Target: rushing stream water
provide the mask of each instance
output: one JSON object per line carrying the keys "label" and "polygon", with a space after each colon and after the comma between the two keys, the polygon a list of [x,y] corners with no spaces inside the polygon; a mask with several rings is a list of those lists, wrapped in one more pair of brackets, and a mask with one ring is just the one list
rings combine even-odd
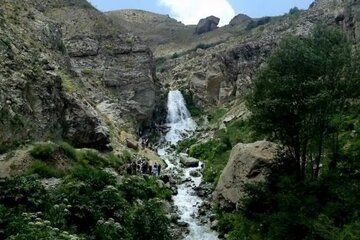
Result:
{"label": "rushing stream water", "polygon": [[180,91],[170,91],[168,95],[168,101],[167,108],[168,112],[167,119],[167,123],[169,130],[164,137],[161,145],[158,149],[158,153],[167,164],[168,166],[167,170],[171,170],[175,174],[179,176],[183,179],[191,179],[191,184],[187,182],[178,185],[178,194],[173,197],[174,205],[178,207],[180,215],[180,221],[188,223],[190,232],[184,239],[189,240],[217,240],[218,238],[216,232],[212,231],[209,226],[201,223],[196,217],[196,215],[203,200],[197,196],[193,188],[199,186],[202,180],[202,176],[198,177],[193,177],[189,174],[192,170],[201,170],[201,165],[196,168],[183,168],[180,163],[179,158],[171,146],[171,145],[175,145],[182,140],[192,136],[197,127],[187,108],[183,97]]}

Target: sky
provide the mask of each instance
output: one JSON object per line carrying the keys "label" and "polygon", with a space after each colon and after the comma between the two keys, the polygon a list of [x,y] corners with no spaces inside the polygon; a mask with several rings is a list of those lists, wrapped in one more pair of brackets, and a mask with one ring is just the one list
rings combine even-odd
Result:
{"label": "sky", "polygon": [[139,9],[162,14],[168,14],[172,17],[186,24],[197,24],[200,19],[212,15],[214,15],[220,18],[220,26],[228,24],[231,19],[236,15],[240,13],[243,13],[255,18],[260,17],[281,15],[288,12],[290,8],[295,7],[295,6],[301,9],[307,9],[314,0],[87,0],[90,2],[97,8],[102,11],[107,11],[123,9]]}

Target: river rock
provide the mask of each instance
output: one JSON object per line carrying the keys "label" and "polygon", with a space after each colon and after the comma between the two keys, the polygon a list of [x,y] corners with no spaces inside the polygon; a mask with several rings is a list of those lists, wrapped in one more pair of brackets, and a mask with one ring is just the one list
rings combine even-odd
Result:
{"label": "river rock", "polygon": [[180,227],[187,227],[190,225],[188,223],[181,221],[180,221],[176,224]]}
{"label": "river rock", "polygon": [[195,177],[201,177],[201,174],[199,170],[193,170],[190,172],[190,176]]}
{"label": "river rock", "polygon": [[211,229],[213,230],[217,230],[219,223],[219,222],[220,221],[216,220],[212,222],[211,223]]}
{"label": "river rock", "polygon": [[262,181],[264,180],[266,173],[267,167],[271,164],[277,153],[279,146],[273,143],[265,141],[261,141],[249,144],[237,144],[232,150],[229,161],[222,174],[221,175],[215,191],[213,195],[215,202],[220,203],[220,205],[224,207],[235,206],[245,195],[245,185]]}
{"label": "river rock", "polygon": [[190,157],[186,155],[180,155],[180,162],[186,167],[190,168],[194,167],[198,167],[199,165],[199,160],[195,158]]}

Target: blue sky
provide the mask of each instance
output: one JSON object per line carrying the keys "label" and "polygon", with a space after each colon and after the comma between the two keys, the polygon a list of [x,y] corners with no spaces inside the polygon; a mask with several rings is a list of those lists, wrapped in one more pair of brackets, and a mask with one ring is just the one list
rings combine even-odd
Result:
{"label": "blue sky", "polygon": [[290,8],[296,6],[302,9],[306,9],[314,0],[88,0],[101,11],[107,11],[121,9],[140,9],[163,14],[167,14],[187,24],[196,24],[200,18],[210,15],[214,15],[220,17],[222,20],[221,25],[225,24],[235,15],[239,13],[244,13],[252,17],[272,16],[279,15],[288,12]]}

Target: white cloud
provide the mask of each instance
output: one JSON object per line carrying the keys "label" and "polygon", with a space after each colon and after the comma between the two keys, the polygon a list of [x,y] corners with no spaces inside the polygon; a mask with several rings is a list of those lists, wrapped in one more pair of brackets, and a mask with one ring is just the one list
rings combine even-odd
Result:
{"label": "white cloud", "polygon": [[233,8],[227,0],[158,0],[158,3],[162,6],[168,7],[170,10],[170,15],[174,18],[186,24],[197,24],[200,19],[212,15],[216,16],[220,18],[220,22],[219,26],[227,25],[234,16],[235,16],[235,12]]}

